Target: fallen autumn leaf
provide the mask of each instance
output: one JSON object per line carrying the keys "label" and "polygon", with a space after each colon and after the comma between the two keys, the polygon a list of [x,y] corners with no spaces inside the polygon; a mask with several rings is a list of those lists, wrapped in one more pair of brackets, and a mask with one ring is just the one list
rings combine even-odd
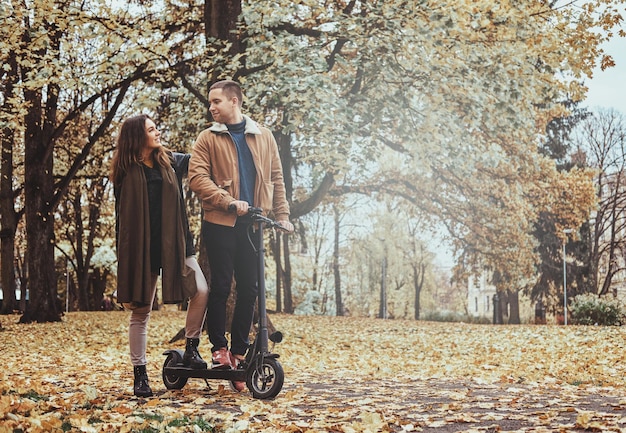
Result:
{"label": "fallen autumn leaf", "polygon": [[[128,312],[79,312],[66,314],[61,323],[17,325],[17,316],[0,316],[3,367],[0,371],[0,433],[20,431],[37,432],[89,431],[178,432],[328,432],[368,431],[373,432],[567,431],[582,430],[623,431],[626,423],[624,396],[624,331],[619,327],[497,326],[341,317],[272,315],[271,320],[285,334],[285,340],[274,348],[285,371],[285,385],[275,400],[256,400],[249,394],[232,392],[226,381],[209,381],[210,388],[200,379],[191,379],[181,391],[166,390],[160,378],[165,349],[182,347],[183,343],[167,344],[184,322],[184,312],[166,308],[153,313],[149,327],[148,370],[155,397],[141,400],[132,395],[132,379],[127,342]],[[199,351],[208,358],[208,337],[203,336]]]}

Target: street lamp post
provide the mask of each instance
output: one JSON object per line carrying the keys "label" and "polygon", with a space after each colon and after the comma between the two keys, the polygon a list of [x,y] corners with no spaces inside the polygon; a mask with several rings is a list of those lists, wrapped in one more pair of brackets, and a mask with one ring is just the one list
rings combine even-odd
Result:
{"label": "street lamp post", "polygon": [[567,296],[566,273],[566,247],[567,235],[573,231],[572,229],[564,229],[563,232],[565,235],[563,242],[563,281],[564,303],[564,325],[567,326],[568,322],[567,318],[568,314],[567,305]]}

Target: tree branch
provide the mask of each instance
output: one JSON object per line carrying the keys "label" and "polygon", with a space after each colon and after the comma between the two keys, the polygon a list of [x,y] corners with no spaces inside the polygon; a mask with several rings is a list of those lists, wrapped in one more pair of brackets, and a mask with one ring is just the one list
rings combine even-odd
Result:
{"label": "tree branch", "polygon": [[74,161],[72,165],[66,174],[61,180],[57,186],[55,194],[49,205],[49,210],[54,209],[58,204],[61,198],[66,192],[69,185],[74,176],[82,165],[84,161],[99,138],[103,136],[105,131],[109,127],[131,84],[135,80],[129,79],[124,81],[112,107],[108,112],[104,120],[96,130],[89,138],[87,143],[83,148],[79,156]]}
{"label": "tree branch", "polygon": [[304,201],[293,203],[291,207],[291,218],[296,219],[312,211],[323,199],[334,185],[335,183],[333,173],[327,172],[322,181],[315,191]]}

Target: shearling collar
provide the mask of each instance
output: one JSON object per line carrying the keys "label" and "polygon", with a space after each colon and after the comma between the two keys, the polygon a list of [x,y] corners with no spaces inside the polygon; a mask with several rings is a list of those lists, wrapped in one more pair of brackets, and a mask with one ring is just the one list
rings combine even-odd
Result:
{"label": "shearling collar", "polygon": [[[247,116],[243,115],[245,122],[245,133],[248,134],[261,135],[261,131],[257,123]],[[216,122],[208,129],[213,132],[220,133],[228,132],[228,129],[226,125],[222,123]]]}

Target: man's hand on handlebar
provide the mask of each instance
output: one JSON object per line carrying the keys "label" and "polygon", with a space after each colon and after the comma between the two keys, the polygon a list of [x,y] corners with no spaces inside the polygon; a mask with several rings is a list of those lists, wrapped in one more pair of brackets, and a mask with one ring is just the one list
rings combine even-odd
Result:
{"label": "man's hand on handlebar", "polygon": [[286,220],[279,220],[281,221],[277,221],[277,222],[282,228],[285,232],[289,233],[293,233],[294,229],[294,228],[293,224],[290,221]]}
{"label": "man's hand on handlebar", "polygon": [[288,233],[294,233],[294,226],[289,220],[285,220],[273,221],[262,216],[262,209],[260,208],[251,207],[246,201],[234,200],[229,204],[228,209],[232,212],[236,212],[238,216],[242,216],[250,213],[257,216],[257,218],[260,218],[270,225],[274,227],[284,231]]}
{"label": "man's hand on handlebar", "polygon": [[248,202],[239,200],[233,200],[229,205],[229,210],[236,212],[237,215],[240,216],[246,215],[250,206],[249,206]]}

